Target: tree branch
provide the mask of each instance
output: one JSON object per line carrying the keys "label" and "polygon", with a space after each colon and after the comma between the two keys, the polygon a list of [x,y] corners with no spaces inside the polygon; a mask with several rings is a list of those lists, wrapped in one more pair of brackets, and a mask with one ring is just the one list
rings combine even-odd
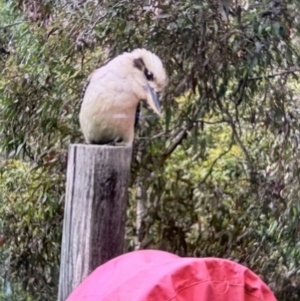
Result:
{"label": "tree branch", "polygon": [[297,72],[299,72],[300,70],[300,68],[299,68],[292,70],[288,70],[278,73],[265,76],[261,76],[250,78],[248,78],[249,82],[251,80],[259,80],[265,78],[272,78],[283,75],[292,73]]}
{"label": "tree branch", "polygon": [[185,137],[188,131],[193,127],[193,123],[190,121],[187,125],[183,127],[181,131],[179,133],[173,140],[173,142],[169,148],[164,152],[163,157],[169,157],[171,154],[181,142]]}
{"label": "tree branch", "polygon": [[[199,106],[196,110],[191,120],[188,121],[185,126],[182,127],[182,128],[173,140],[172,143],[168,149],[164,152],[162,156],[164,159],[164,160],[168,158],[181,142],[186,136],[187,132],[193,128],[195,122],[197,122],[197,118],[200,111],[202,107],[202,105],[199,105]],[[206,96],[205,92],[201,98],[200,104],[201,103],[202,103]]]}

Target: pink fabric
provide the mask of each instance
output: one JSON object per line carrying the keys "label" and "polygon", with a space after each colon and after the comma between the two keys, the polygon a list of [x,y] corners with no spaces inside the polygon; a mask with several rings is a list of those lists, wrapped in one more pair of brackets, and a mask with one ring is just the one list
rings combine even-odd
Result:
{"label": "pink fabric", "polygon": [[187,301],[276,301],[274,295],[258,276],[245,267],[232,261],[216,258],[182,258],[166,252],[154,250],[143,250],[125,254],[110,261],[99,267],[84,280],[71,294],[66,301]]}

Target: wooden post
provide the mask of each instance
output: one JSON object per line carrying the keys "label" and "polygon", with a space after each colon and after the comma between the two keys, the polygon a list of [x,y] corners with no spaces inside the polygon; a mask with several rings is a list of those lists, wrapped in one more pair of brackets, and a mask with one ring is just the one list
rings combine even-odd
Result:
{"label": "wooden post", "polygon": [[69,295],[84,278],[98,266],[123,253],[124,238],[125,232],[126,210],[132,150],[131,147],[101,146],[76,144],[69,147],[65,205],[62,244],[58,301],[65,301]]}

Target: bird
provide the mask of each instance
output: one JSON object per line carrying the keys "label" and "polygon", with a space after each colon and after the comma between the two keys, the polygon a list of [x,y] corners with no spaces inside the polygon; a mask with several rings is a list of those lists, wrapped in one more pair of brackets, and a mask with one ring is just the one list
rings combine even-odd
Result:
{"label": "bird", "polygon": [[83,88],[79,118],[80,126],[87,144],[133,145],[134,131],[137,121],[141,102],[146,102],[153,111],[159,116],[161,116],[161,110],[159,100],[159,95],[163,92],[167,85],[168,79],[165,69],[161,60],[157,55],[150,51],[143,48],[137,48],[130,52],[125,52],[117,56],[109,61],[101,67],[92,72]]}

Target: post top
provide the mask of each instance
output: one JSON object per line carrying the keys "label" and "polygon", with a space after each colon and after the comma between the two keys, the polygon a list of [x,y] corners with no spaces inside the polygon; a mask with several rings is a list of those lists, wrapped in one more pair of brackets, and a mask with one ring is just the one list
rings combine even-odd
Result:
{"label": "post top", "polygon": [[84,148],[90,148],[97,149],[95,148],[102,149],[120,149],[118,150],[125,149],[132,149],[132,146],[130,145],[122,145],[118,146],[108,145],[102,145],[88,144],[80,143],[76,143],[74,144],[70,144],[69,147]]}

